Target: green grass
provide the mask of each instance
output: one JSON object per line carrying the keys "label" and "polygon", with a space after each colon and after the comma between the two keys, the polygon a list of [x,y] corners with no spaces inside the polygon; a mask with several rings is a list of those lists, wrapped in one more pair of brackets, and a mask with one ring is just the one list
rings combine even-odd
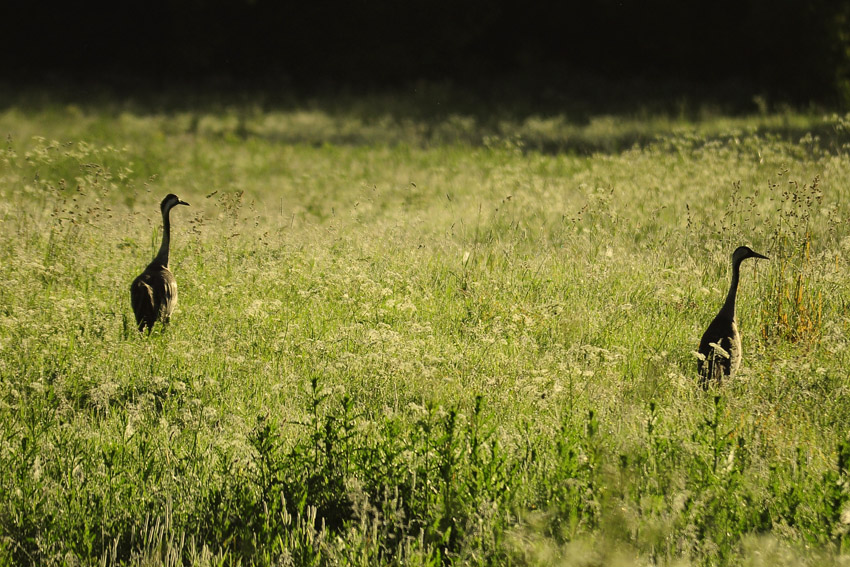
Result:
{"label": "green grass", "polygon": [[[850,270],[848,117],[782,112],[733,117],[652,115],[618,117],[419,115],[371,100],[334,109],[309,104],[290,110],[237,105],[158,113],[132,104],[10,106],[0,113],[0,412],[0,564],[385,565],[840,565],[850,545],[850,406],[847,395]],[[744,263],[738,308],[745,360],[735,381],[706,393],[697,388],[694,350],[729,286],[729,254],[742,243],[772,258]],[[169,328],[145,338],[134,332],[128,285],[153,256],[159,242],[158,202],[170,191],[192,204],[174,211],[171,261],[181,300]]]}

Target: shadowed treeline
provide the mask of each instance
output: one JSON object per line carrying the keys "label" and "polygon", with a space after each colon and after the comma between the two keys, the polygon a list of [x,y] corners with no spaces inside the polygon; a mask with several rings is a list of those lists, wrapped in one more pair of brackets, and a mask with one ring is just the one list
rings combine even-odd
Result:
{"label": "shadowed treeline", "polygon": [[274,82],[302,87],[395,86],[421,79],[461,83],[485,92],[505,85],[534,94],[540,89],[575,90],[578,77],[637,78],[705,85],[731,82],[750,92],[760,92],[794,102],[836,100],[848,88],[850,0],[775,3],[767,0],[677,2],[601,0],[595,2],[435,1],[395,2],[277,2],[270,0],[196,0],[191,2],[115,3],[110,11],[84,5],[60,7],[27,3],[16,17],[5,18],[7,48],[0,57],[9,80],[92,80],[154,85],[196,80],[216,88]]}

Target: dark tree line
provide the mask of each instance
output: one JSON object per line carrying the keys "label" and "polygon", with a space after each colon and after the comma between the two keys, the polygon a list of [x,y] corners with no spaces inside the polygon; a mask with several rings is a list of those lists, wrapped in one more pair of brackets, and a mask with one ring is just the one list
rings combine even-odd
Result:
{"label": "dark tree line", "polygon": [[799,100],[834,100],[850,88],[850,0],[597,0],[571,1],[469,0],[305,0],[298,2],[279,0],[155,0],[151,2],[113,3],[108,7],[83,3],[18,2],[17,12],[3,22],[7,48],[1,51],[7,79],[36,79],[46,74],[103,80],[120,75],[167,81],[225,77],[240,81],[288,81],[293,84],[397,85],[420,79],[478,82],[498,77],[545,78],[557,85],[576,75],[670,79],[702,83],[739,80],[763,90]]}

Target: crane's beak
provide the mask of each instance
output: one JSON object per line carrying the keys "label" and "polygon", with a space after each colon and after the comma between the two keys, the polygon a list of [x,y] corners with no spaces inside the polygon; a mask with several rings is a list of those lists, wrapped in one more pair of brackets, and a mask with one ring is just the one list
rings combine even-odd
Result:
{"label": "crane's beak", "polygon": [[752,257],[762,259],[769,260],[769,258],[768,257],[761,254],[757,253],[753,251],[752,253]]}
{"label": "crane's beak", "polygon": [[178,200],[178,205],[184,205],[189,206],[189,203],[186,202],[181,200]]}

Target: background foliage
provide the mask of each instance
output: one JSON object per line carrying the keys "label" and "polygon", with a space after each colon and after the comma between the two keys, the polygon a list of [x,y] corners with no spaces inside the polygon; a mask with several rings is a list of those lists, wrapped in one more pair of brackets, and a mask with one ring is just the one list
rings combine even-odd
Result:
{"label": "background foliage", "polygon": [[[47,82],[53,89],[82,80],[119,84],[126,92],[159,91],[163,85],[188,82],[238,91],[256,83],[338,91],[348,88],[399,87],[421,80],[445,81],[474,90],[484,97],[518,91],[527,97],[566,96],[633,100],[647,91],[676,100],[686,96],[711,96],[747,105],[753,92],[781,102],[847,102],[850,71],[850,2],[846,0],[783,1],[753,0],[723,0],[686,2],[598,0],[593,2],[550,2],[417,0],[403,3],[381,0],[370,2],[279,2],[272,0],[193,0],[178,2],[123,3],[44,6],[39,2],[24,3],[4,19],[6,49],[0,54],[6,82]],[[663,93],[656,92],[658,83],[666,85]]]}

